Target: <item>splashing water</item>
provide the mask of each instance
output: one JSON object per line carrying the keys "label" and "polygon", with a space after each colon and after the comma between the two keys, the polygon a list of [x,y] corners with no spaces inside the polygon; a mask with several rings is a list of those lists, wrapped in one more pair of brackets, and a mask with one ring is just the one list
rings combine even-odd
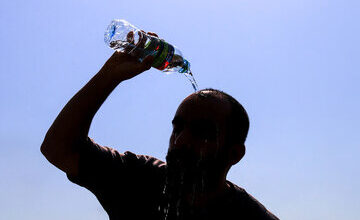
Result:
{"label": "splashing water", "polygon": [[189,73],[184,73],[184,74],[188,80],[189,80],[192,85],[193,89],[194,87],[195,93],[198,89],[198,86],[193,75],[191,71],[187,72]]}

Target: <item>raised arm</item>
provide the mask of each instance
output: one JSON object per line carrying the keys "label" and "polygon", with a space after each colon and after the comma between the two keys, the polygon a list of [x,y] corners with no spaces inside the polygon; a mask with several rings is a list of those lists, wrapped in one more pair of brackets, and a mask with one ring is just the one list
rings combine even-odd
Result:
{"label": "raised arm", "polygon": [[62,110],[57,117],[47,132],[41,147],[42,154],[54,165],[68,174],[75,176],[78,174],[78,168],[79,156],[78,151],[79,143],[83,143],[87,137],[91,122],[94,116],[100,107],[116,86],[125,80],[129,79],[151,68],[153,57],[147,57],[144,61],[140,63],[133,57],[127,54],[115,52],[107,61],[98,73],[79,91],[75,94]]}

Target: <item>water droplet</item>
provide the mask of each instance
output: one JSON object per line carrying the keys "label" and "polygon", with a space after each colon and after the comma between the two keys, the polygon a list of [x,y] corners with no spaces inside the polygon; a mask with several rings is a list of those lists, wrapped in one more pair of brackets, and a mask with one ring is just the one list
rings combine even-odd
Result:
{"label": "water droplet", "polygon": [[170,203],[168,203],[166,208],[164,209],[165,219],[166,220],[168,219],[168,215],[170,207]]}
{"label": "water droplet", "polygon": [[181,203],[180,198],[177,202],[176,213],[177,217],[181,216],[180,215],[180,201]]}
{"label": "water droplet", "polygon": [[167,185],[167,184],[168,183],[164,184],[163,190],[163,194],[167,193],[166,192],[167,187],[166,189]]}

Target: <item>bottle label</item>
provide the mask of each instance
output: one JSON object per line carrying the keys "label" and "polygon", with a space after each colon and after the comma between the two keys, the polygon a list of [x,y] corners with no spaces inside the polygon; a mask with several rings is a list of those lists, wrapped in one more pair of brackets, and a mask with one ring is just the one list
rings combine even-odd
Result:
{"label": "bottle label", "polygon": [[150,51],[154,51],[154,60],[152,66],[157,69],[162,70],[166,68],[169,64],[174,56],[174,52],[175,50],[173,46],[162,40],[155,41],[154,39],[154,41],[150,41],[145,47],[145,49]]}

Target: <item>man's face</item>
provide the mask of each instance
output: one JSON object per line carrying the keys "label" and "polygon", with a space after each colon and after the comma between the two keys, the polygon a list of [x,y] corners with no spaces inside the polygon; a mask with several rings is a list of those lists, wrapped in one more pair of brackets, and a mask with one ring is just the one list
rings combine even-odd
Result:
{"label": "man's face", "polygon": [[199,97],[193,93],[183,101],[178,108],[176,113],[172,122],[173,126],[173,131],[170,138],[169,151],[177,149],[190,151],[198,156],[202,155],[205,157],[209,156],[211,157],[215,155],[225,142],[226,119],[230,113],[230,104],[224,99],[216,97]]}
{"label": "man's face", "polygon": [[230,112],[230,105],[225,99],[214,97],[202,97],[192,94],[181,103],[172,122],[173,124],[173,130],[170,139],[168,154],[166,158],[169,170],[172,175],[181,175],[180,181],[192,185],[200,183],[207,185],[215,184],[225,171],[227,164],[224,147],[225,142],[226,120]]}

